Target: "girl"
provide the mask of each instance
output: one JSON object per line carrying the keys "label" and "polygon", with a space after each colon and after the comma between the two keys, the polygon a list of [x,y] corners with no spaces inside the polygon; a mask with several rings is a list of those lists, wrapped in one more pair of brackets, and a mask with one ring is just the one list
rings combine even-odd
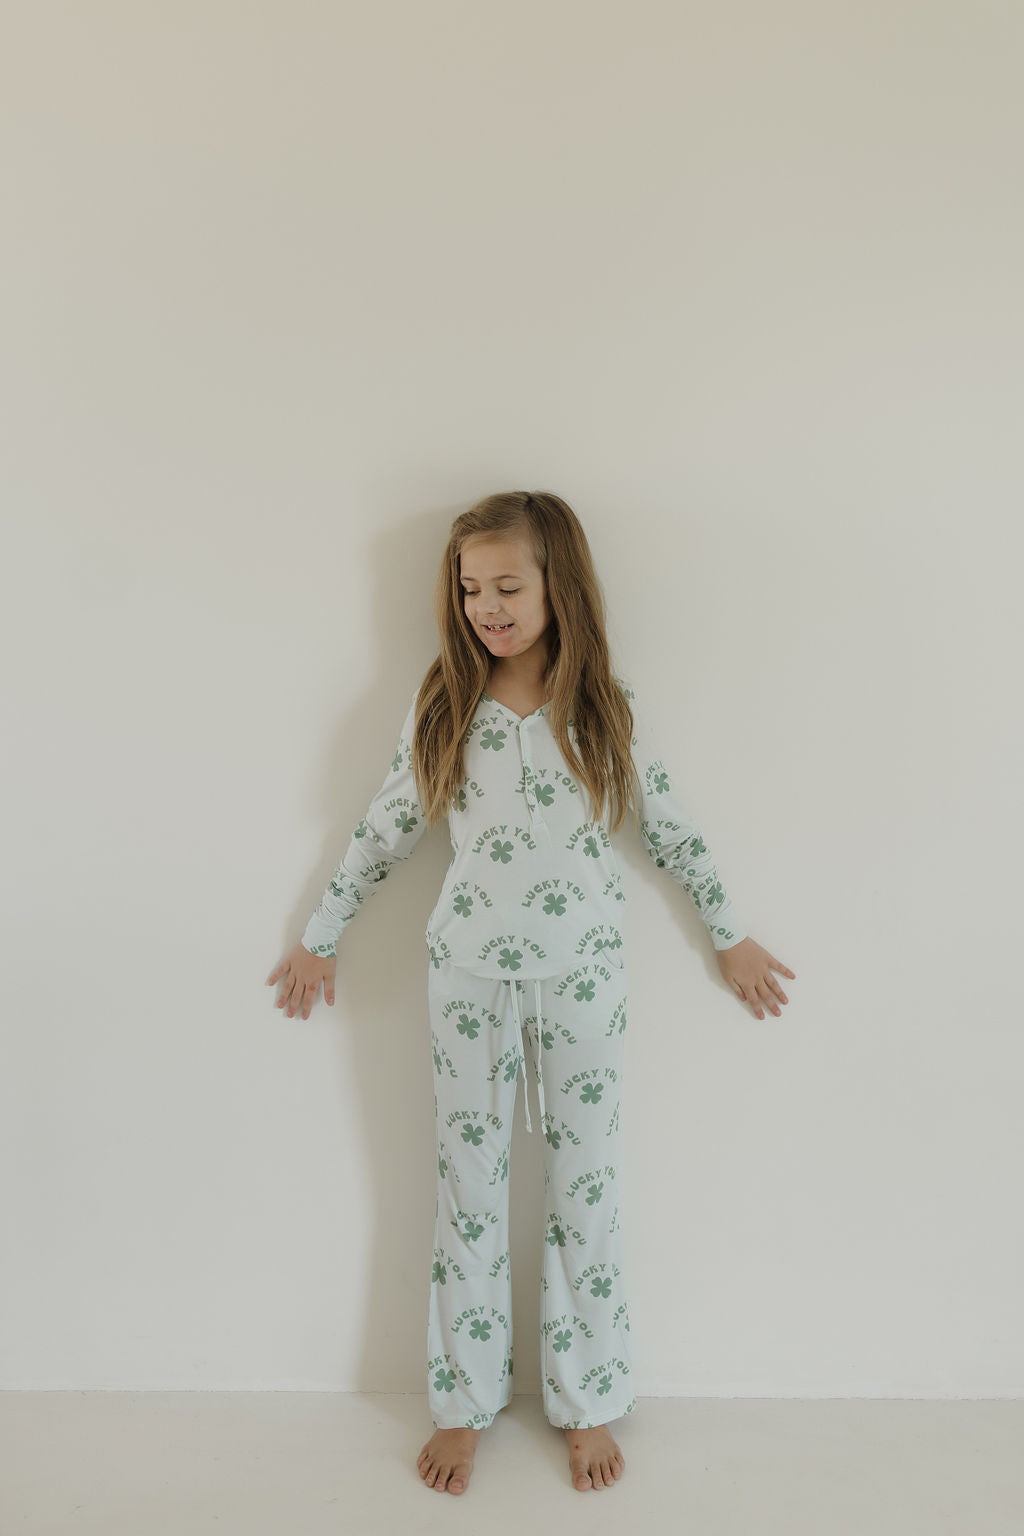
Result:
{"label": "girl", "polygon": [[420,1475],[434,1490],[461,1494],[468,1485],[478,1437],[512,1396],[513,1359],[508,1231],[509,1149],[519,1076],[527,1127],[531,1131],[524,1036],[529,1038],[545,1165],[545,1231],[540,1316],[544,1410],[549,1423],[566,1431],[572,1480],[579,1490],[611,1486],[626,1465],[608,1423],[634,1410],[619,1173],[626,989],[622,925],[625,895],[609,835],[632,812],[649,855],[690,895],[709,930],[722,976],[759,1020],[788,1001],[773,972],[795,975],[741,928],[711,857],[650,740],[650,712],[610,666],[603,598],[584,531],[569,505],[552,493],[507,492],[488,497],[453,521],[435,596],[442,647],[409,705],[390,771],[369,807],[303,936],[266,982],[282,981],[276,1005],[308,1018],[320,986],[333,1006],[337,939],[397,862],[409,857],[426,828],[448,818],[453,857],[425,932],[435,1094],[437,1197],[428,1316],[428,1398],[435,1432],[417,1459]]}

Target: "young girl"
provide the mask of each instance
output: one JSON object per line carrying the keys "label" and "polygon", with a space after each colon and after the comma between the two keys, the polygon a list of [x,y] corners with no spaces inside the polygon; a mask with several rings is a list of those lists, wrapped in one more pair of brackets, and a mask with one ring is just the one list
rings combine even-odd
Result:
{"label": "young girl", "polygon": [[393,761],[299,942],[267,979],[282,982],[276,1005],[308,1018],[320,986],[333,1006],[337,939],[397,862],[410,856],[425,829],[447,816],[453,856],[425,933],[435,1094],[437,1198],[428,1319],[428,1398],[435,1432],[419,1454],[419,1474],[434,1490],[461,1493],[468,1486],[477,1440],[512,1395],[513,1351],[508,1225],[509,1151],[519,1076],[531,1132],[524,1037],[529,1037],[545,1167],[545,1231],[540,1316],[544,1412],[567,1436],[572,1481],[578,1490],[610,1486],[625,1467],[608,1422],[635,1411],[619,1175],[626,996],[622,881],[608,835],[632,812],[649,855],[690,895],[709,930],[723,978],[759,1019],[788,1001],[773,972],[795,974],[742,931],[703,839],[678,797],[649,734],[653,710],[611,669],[602,596],[584,531],[569,505],[552,493],[507,492],[487,498],[453,521],[435,597],[442,646],[408,708]]}

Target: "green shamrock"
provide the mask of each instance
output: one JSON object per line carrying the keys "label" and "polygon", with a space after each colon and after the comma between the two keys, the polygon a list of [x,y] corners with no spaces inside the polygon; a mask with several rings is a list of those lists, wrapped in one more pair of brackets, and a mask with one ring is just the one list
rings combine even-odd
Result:
{"label": "green shamrock", "polygon": [[724,893],[720,882],[717,882],[709,892],[706,899],[706,906],[709,907],[724,900]]}
{"label": "green shamrock", "polygon": [[549,1030],[543,1030],[540,1037],[543,1048],[549,1050],[553,1048],[554,1040],[553,1032]]}
{"label": "green shamrock", "polygon": [[470,1143],[476,1146],[482,1143],[484,1132],[482,1126],[477,1126],[465,1125],[462,1129],[462,1137],[465,1142]]}
{"label": "green shamrock", "polygon": [[596,840],[592,835],[588,835],[583,844],[583,851],[586,856],[599,857],[599,849]]}
{"label": "green shamrock", "polygon": [[506,732],[500,729],[496,730],[488,728],[482,734],[480,743],[482,748],[486,749],[501,750],[505,744]]}
{"label": "green shamrock", "polygon": [[546,896],[544,904],[544,912],[548,915],[565,915],[567,899],[565,894],[557,895],[551,893]]}
{"label": "green shamrock", "polygon": [[361,818],[352,835],[356,838],[361,838],[365,836],[369,829],[368,824],[364,818]]}
{"label": "green shamrock", "polygon": [[519,1069],[518,1059],[512,1058],[506,1065],[504,1072],[504,1082],[508,1083],[515,1077]]}
{"label": "green shamrock", "polygon": [[553,786],[546,784],[542,784],[537,787],[535,793],[537,801],[546,807],[550,807],[554,800],[555,796],[555,791]]}
{"label": "green shamrock", "polygon": [[439,1370],[434,1380],[434,1390],[450,1392],[454,1389],[455,1381],[455,1377],[454,1372],[443,1370]]}
{"label": "green shamrock", "polygon": [[599,1395],[607,1393],[611,1389],[612,1381],[611,1375],[606,1375],[601,1377],[598,1389]]}
{"label": "green shamrock", "polygon": [[603,1084],[597,1083],[587,1083],[581,1090],[580,1098],[581,1102],[597,1104],[599,1102],[604,1090]]}
{"label": "green shamrock", "polygon": [[446,1284],[446,1267],[439,1261],[435,1261],[433,1266],[432,1281]]}
{"label": "green shamrock", "polygon": [[553,1223],[546,1241],[552,1246],[566,1246],[566,1236],[564,1231],[557,1223]]}
{"label": "green shamrock", "polygon": [[561,1137],[561,1131],[550,1129],[545,1130],[545,1137],[549,1144],[556,1150],[560,1147]]}
{"label": "green shamrock", "polygon": [[474,1319],[470,1328],[470,1337],[485,1341],[489,1338],[492,1326],[490,1322],[479,1319]]}
{"label": "green shamrock", "polygon": [[457,792],[456,801],[457,809],[461,812],[465,812],[467,808],[467,797],[465,789],[460,787]]}
{"label": "green shamrock", "polygon": [[440,1072],[442,1068],[442,1061],[438,1049],[435,1047],[433,1051],[433,1058],[436,1072]]}
{"label": "green shamrock", "polygon": [[394,824],[404,833],[410,833],[418,823],[418,818],[403,810],[395,819]]}
{"label": "green shamrock", "polygon": [[455,897],[453,905],[455,913],[468,918],[471,914],[473,903],[473,897],[464,894],[460,894]]}
{"label": "green shamrock", "polygon": [[492,844],[491,859],[495,862],[499,862],[507,863],[511,861],[513,848],[513,844],[496,839]]}
{"label": "green shamrock", "polygon": [[523,956],[522,952],[519,949],[511,950],[507,947],[503,947],[500,952],[499,957],[499,966],[513,970],[519,969]]}
{"label": "green shamrock", "polygon": [[691,855],[695,857],[702,853],[706,852],[706,846],[701,836],[698,834],[691,839],[689,844]]}
{"label": "green shamrock", "polygon": [[612,1282],[610,1278],[595,1278],[592,1280],[591,1291],[592,1296],[606,1298],[610,1296],[611,1292]]}
{"label": "green shamrock", "polygon": [[400,746],[397,750],[392,761],[392,772],[398,772],[402,765],[403,761],[403,753]]}
{"label": "green shamrock", "polygon": [[475,1039],[479,1031],[479,1021],[463,1013],[459,1015],[459,1020],[457,1026],[458,1031],[471,1039]]}
{"label": "green shamrock", "polygon": [[574,996],[577,1001],[592,1001],[595,997],[595,981],[592,979],[578,983]]}
{"label": "green shamrock", "polygon": [[439,1174],[442,1180],[445,1178],[448,1166],[447,1162],[443,1157],[439,1157],[438,1164]]}
{"label": "green shamrock", "polygon": [[670,787],[669,776],[663,772],[656,775],[654,781],[654,788],[657,793],[663,793],[668,791]]}
{"label": "green shamrock", "polygon": [[482,1224],[474,1223],[471,1219],[467,1223],[464,1235],[467,1240],[476,1240],[482,1235],[484,1228]]}
{"label": "green shamrock", "polygon": [[586,1203],[591,1204],[595,1204],[600,1201],[604,1186],[602,1180],[597,1183],[589,1186]]}
{"label": "green shamrock", "polygon": [[554,1343],[554,1349],[557,1351],[567,1351],[571,1347],[572,1333],[571,1329],[560,1330],[555,1334]]}

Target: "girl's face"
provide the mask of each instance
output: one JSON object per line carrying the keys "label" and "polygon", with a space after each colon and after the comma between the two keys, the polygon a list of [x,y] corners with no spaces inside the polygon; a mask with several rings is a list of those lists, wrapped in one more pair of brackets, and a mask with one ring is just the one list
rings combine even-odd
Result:
{"label": "girl's face", "polygon": [[467,618],[495,660],[522,656],[534,646],[546,652],[546,642],[541,639],[551,620],[543,572],[535,563],[525,540],[478,538],[463,546],[460,556],[460,575]]}

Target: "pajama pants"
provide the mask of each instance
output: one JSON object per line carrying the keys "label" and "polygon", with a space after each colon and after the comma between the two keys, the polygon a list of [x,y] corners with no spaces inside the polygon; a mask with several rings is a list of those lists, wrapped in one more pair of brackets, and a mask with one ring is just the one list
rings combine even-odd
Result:
{"label": "pajama pants", "polygon": [[535,980],[481,978],[431,954],[428,985],[435,1086],[437,1197],[428,1323],[428,1399],[434,1427],[486,1427],[512,1397],[513,1344],[509,1242],[509,1155],[518,1083],[522,1079],[527,1127],[532,1131],[524,1038],[528,1035],[545,1165],[545,1210],[541,1260],[540,1341],[544,1412],[552,1426],[588,1428],[633,1412],[636,1405],[631,1365],[619,1178],[626,974],[620,952],[585,958],[563,975]]}

